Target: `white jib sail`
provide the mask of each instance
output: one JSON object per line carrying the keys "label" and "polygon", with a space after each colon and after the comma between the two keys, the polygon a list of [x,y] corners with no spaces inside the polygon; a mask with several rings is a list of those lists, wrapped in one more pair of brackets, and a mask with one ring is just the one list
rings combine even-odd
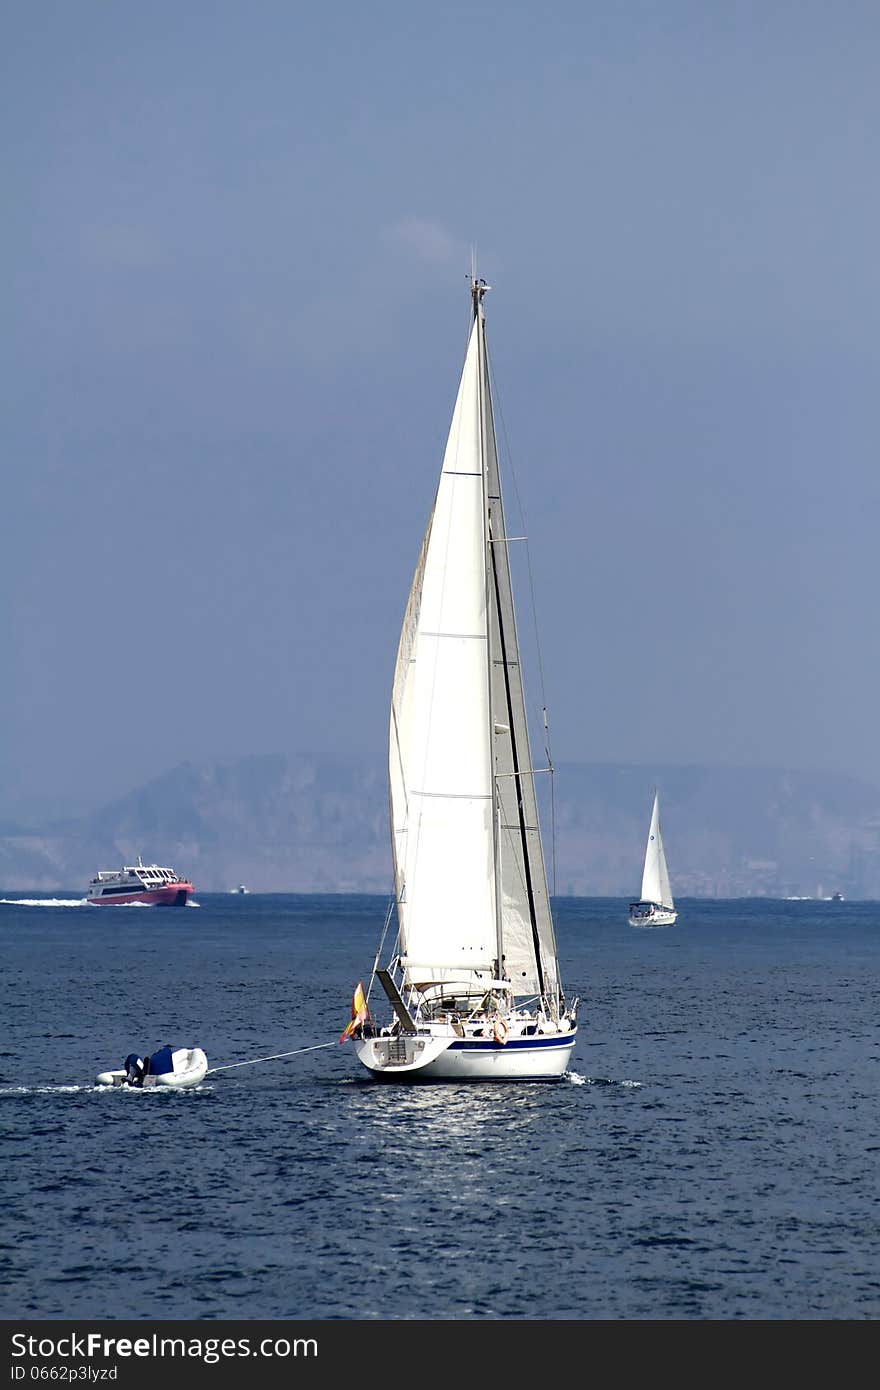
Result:
{"label": "white jib sail", "polygon": [[674,905],[659,822],[659,795],[655,793],[647,844],[641,891],[641,901],[652,902],[671,909]]}

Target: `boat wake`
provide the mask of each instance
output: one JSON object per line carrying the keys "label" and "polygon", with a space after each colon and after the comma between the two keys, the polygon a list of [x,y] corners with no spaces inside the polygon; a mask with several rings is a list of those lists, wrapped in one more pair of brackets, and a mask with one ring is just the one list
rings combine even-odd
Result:
{"label": "boat wake", "polygon": [[188,1088],[178,1087],[150,1087],[112,1086],[90,1084],[86,1085],[52,1085],[48,1084],[33,1086],[0,1086],[0,1098],[6,1097],[57,1094],[94,1094],[98,1095],[119,1094],[151,1095],[158,1094],[209,1092],[215,1088],[209,1083]]}
{"label": "boat wake", "polygon": [[624,1088],[639,1088],[644,1084],[636,1080],[627,1080],[617,1081],[611,1078],[596,1078],[585,1076],[575,1072],[566,1072],[563,1077],[572,1084],[577,1085],[606,1086],[618,1086]]}
{"label": "boat wake", "polygon": [[35,1086],[0,1086],[0,1097],[7,1096],[18,1096],[48,1094],[62,1094],[83,1093],[91,1091],[99,1091],[104,1089],[93,1085],[54,1085],[46,1084]]}
{"label": "boat wake", "polygon": [[20,899],[8,899],[0,899],[0,904],[20,906],[51,907],[79,907],[88,905],[86,898],[76,899],[61,899],[57,898],[41,899],[24,898]]}

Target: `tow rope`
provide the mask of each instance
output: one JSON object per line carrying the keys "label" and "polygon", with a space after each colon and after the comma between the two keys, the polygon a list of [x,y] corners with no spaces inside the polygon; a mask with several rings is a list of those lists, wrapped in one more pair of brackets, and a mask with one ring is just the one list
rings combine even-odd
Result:
{"label": "tow rope", "polygon": [[222,1065],[208,1069],[205,1075],[209,1075],[226,1070],[289,1057],[312,1051],[335,1046],[335,1041],[333,1041],[268,1056],[260,1057],[236,1063]]}

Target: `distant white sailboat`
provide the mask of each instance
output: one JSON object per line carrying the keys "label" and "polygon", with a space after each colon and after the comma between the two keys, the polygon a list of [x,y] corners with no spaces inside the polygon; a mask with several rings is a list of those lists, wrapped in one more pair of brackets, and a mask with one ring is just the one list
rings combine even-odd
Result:
{"label": "distant white sailboat", "polygon": [[[393,681],[389,736],[389,770],[397,936],[386,967],[380,969],[381,943],[367,991],[359,983],[342,1040],[352,1038],[358,1059],[375,1078],[406,1081],[549,1080],[564,1075],[575,1043],[577,1002],[563,995],[541,837],[514,613],[512,585],[491,398],[483,305],[486,283],[472,277],[473,320],[438,486],[405,611]],[[374,1025],[368,1003],[374,978],[390,1003],[388,1024]]]}
{"label": "distant white sailboat", "polygon": [[629,921],[633,927],[653,927],[673,925],[677,919],[660,828],[659,811],[659,795],[655,789],[653,806],[644,862],[640,901],[629,904]]}

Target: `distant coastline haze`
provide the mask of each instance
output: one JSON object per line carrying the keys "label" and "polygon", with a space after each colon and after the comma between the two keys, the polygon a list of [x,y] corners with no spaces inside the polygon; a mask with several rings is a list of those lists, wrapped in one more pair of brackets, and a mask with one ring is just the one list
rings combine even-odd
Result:
{"label": "distant coastline haze", "polygon": [[[135,862],[137,857],[171,867],[194,882],[196,893],[230,891],[245,883],[252,892],[391,893],[392,872],[385,764],[332,755],[277,754],[183,763],[96,810],[71,817],[25,822],[0,821],[0,891],[84,893],[93,872]],[[654,786],[662,790],[664,843],[675,902],[688,897],[813,897],[880,898],[880,788],[850,777],[773,769],[600,763],[559,765],[551,807],[549,777],[540,779],[549,872],[558,896],[618,896],[628,901],[639,893]]]}

